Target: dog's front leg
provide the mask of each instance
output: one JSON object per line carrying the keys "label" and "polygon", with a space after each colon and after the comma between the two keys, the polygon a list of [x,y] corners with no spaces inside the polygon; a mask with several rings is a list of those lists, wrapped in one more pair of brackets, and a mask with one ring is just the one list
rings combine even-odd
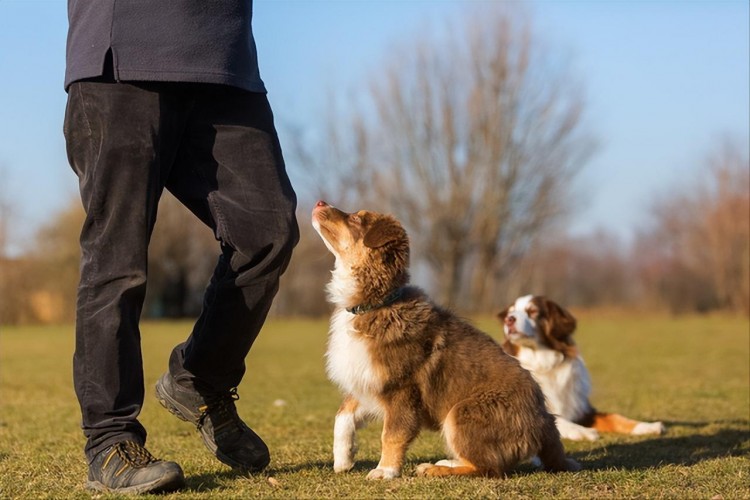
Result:
{"label": "dog's front leg", "polygon": [[391,479],[399,476],[407,448],[417,435],[419,431],[419,422],[415,414],[403,405],[395,408],[386,408],[381,439],[381,458],[377,468],[370,471],[367,478],[372,480]]}
{"label": "dog's front leg", "polygon": [[351,469],[354,463],[354,457],[357,451],[356,440],[356,430],[364,425],[365,417],[359,403],[353,396],[349,395],[343,401],[336,415],[334,426],[334,443],[333,447],[334,461],[334,472],[345,472]]}

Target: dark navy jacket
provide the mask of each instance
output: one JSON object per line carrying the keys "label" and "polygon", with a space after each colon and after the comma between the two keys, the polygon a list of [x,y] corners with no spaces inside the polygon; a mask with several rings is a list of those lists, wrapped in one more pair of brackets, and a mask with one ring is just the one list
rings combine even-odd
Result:
{"label": "dark navy jacket", "polygon": [[66,58],[65,89],[74,81],[103,75],[106,55],[111,50],[114,77],[119,81],[165,81],[213,83],[230,85],[254,92],[266,92],[259,73],[256,48],[251,28],[252,0],[68,0],[69,25]]}

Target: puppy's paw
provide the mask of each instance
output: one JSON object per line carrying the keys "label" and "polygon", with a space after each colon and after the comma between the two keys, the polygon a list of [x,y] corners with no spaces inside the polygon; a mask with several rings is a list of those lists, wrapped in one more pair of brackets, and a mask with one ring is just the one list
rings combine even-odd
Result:
{"label": "puppy's paw", "polygon": [[580,441],[584,440],[593,441],[599,439],[599,434],[597,430],[592,428],[582,426],[562,418],[557,417],[556,420],[556,425],[561,437],[569,440]]}
{"label": "puppy's paw", "polygon": [[590,441],[597,441],[600,437],[599,433],[596,429],[585,427],[580,426],[576,426],[573,428],[569,428],[565,429],[565,432],[561,433],[561,437],[571,440],[577,441],[581,441],[585,440]]}
{"label": "puppy's paw", "polygon": [[344,442],[336,441],[334,445],[334,451],[333,455],[334,461],[334,471],[338,473],[349,471],[353,467],[356,450],[356,446],[352,439]]}
{"label": "puppy's paw", "polygon": [[591,428],[583,428],[581,433],[582,437],[578,440],[583,440],[594,441],[599,440],[600,436],[599,432],[595,429]]}
{"label": "puppy's paw", "polygon": [[[543,464],[543,470],[551,473],[574,472],[580,471],[582,468],[580,464],[575,460],[571,458],[567,457],[560,457],[551,463]],[[536,458],[538,461],[538,457],[533,457]],[[531,460],[534,462],[534,459]]]}
{"label": "puppy's paw", "polygon": [[434,465],[431,463],[423,463],[418,465],[415,472],[417,476],[425,476],[427,475],[427,471],[440,464],[440,462],[444,462],[445,461],[441,461]]}
{"label": "puppy's paw", "polygon": [[335,460],[333,468],[334,468],[334,472],[338,473],[347,472],[352,469],[353,465],[354,465],[353,461],[349,460]]}
{"label": "puppy's paw", "polygon": [[640,422],[635,426],[631,432],[632,435],[638,435],[663,434],[665,431],[665,427],[662,422]]}
{"label": "puppy's paw", "polygon": [[435,463],[436,466],[452,467],[451,468],[460,466],[461,462],[457,460],[448,459],[444,459]]}
{"label": "puppy's paw", "polygon": [[581,470],[582,468],[580,464],[575,460],[570,458],[566,458],[565,460],[566,464],[566,470],[569,472],[576,472]]}
{"label": "puppy's paw", "polygon": [[383,468],[377,468],[370,471],[367,476],[367,480],[388,480],[393,479],[399,476],[399,471],[393,468],[389,467]]}

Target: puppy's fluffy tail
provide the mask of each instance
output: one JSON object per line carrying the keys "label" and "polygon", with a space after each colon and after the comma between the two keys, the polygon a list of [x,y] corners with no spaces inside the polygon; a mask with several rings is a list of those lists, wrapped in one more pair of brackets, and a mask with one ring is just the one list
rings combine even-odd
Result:
{"label": "puppy's fluffy tail", "polygon": [[552,472],[571,472],[578,471],[582,468],[578,462],[570,458],[566,457],[559,433],[555,424],[554,417],[550,415],[545,422],[542,446],[538,456],[547,471]]}

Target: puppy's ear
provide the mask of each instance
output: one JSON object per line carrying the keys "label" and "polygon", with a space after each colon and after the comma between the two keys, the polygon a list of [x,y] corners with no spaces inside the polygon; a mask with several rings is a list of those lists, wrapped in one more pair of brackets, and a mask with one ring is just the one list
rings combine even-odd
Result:
{"label": "puppy's ear", "polygon": [[363,242],[366,247],[373,248],[379,248],[393,241],[403,238],[404,234],[404,230],[393,219],[387,218],[379,218],[370,227],[364,237]]}
{"label": "puppy's ear", "polygon": [[573,357],[577,356],[577,350],[571,334],[576,330],[577,321],[568,311],[551,300],[543,299],[547,310],[547,316],[543,326],[545,336],[552,347],[564,353],[566,356]]}
{"label": "puppy's ear", "polygon": [[501,323],[504,323],[505,318],[508,316],[509,312],[510,306],[509,306],[497,313],[496,317],[500,320]]}
{"label": "puppy's ear", "polygon": [[577,322],[570,312],[551,300],[547,300],[546,306],[547,306],[551,333],[554,337],[561,340],[569,336],[576,330]]}

